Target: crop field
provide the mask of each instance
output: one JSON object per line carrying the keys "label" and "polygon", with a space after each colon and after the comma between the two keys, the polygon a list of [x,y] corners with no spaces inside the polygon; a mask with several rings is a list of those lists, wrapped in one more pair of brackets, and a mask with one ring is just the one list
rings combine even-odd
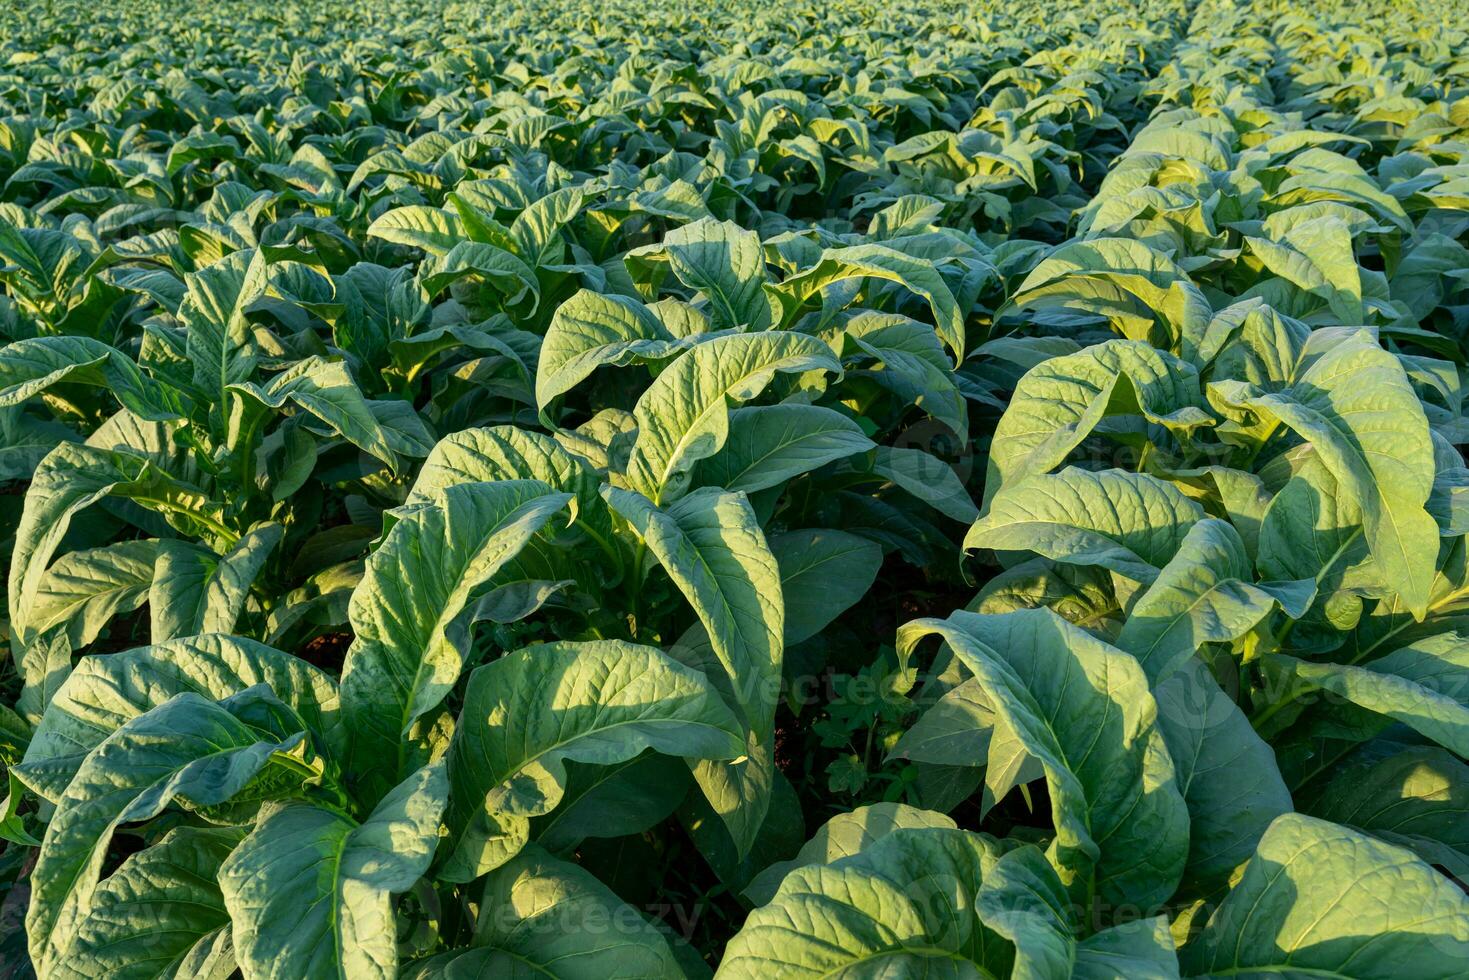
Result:
{"label": "crop field", "polygon": [[0,637],[0,978],[742,980],[1462,980],[1469,977],[1469,288],[1469,4],[1464,0],[933,0],[691,4],[678,0],[41,1],[0,10],[0,537],[7,566]]}

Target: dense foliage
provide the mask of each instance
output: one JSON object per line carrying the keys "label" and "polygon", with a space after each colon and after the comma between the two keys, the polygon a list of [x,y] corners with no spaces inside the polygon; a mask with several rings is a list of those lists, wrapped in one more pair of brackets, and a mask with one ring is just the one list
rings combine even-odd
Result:
{"label": "dense foliage", "polygon": [[1464,386],[1469,330],[1469,59],[1462,2],[1211,0],[723,4],[695,14],[677,0],[470,4],[425,0],[190,5],[54,1],[0,12],[0,531],[9,552],[0,689],[0,977],[254,978],[1077,977],[1469,977],[1469,471]]}

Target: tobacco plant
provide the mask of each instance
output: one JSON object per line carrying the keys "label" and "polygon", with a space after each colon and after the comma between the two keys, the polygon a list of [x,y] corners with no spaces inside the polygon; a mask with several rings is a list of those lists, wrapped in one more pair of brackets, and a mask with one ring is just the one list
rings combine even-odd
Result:
{"label": "tobacco plant", "polygon": [[176,9],[148,0],[97,7],[55,0],[0,19],[0,530],[9,550],[0,690],[0,975],[8,977],[983,977],[988,978],[1459,977],[1469,973],[1469,477],[1464,388],[1469,307],[1469,70],[1456,3],[922,3],[895,10],[856,0],[787,5],[338,3]]}

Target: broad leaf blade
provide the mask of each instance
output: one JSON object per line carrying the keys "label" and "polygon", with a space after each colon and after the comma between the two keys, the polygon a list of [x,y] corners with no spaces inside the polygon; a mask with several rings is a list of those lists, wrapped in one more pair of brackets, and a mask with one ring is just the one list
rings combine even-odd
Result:
{"label": "broad leaf blade", "polygon": [[369,561],[362,581],[353,592],[349,614],[355,637],[343,669],[342,694],[344,716],[353,730],[351,768],[364,798],[371,801],[426,760],[424,747],[410,734],[416,721],[435,708],[457,681],[464,660],[462,616],[493,577],[572,497],[531,479],[491,483],[471,483],[445,488],[435,500],[404,511]]}
{"label": "broad leaf blade", "polygon": [[1159,903],[1173,894],[1182,874],[1188,846],[1188,815],[1156,722],[1157,707],[1140,666],[1132,658],[1042,609],[995,615],[956,612],[946,620],[916,620],[900,629],[899,650],[910,651],[925,635],[939,634],[986,688],[996,712],[1003,715],[1028,754],[1041,762],[1049,786],[1056,836],[1047,852],[1071,894],[1081,902],[1094,894],[1103,902]]}
{"label": "broad leaf blade", "polygon": [[290,803],[270,809],[219,870],[219,882],[232,924],[236,956],[246,980],[284,976],[388,979],[397,976],[397,943],[389,895],[409,890],[427,868],[437,845],[439,821],[449,789],[442,761],[416,772],[386,795],[362,824],[336,812],[301,803]]}
{"label": "broad leaf blade", "polygon": [[728,405],[755,398],[778,373],[824,370],[840,373],[840,366],[828,347],[816,338],[794,333],[766,333],[725,336],[697,345],[669,364],[640,398],[634,411],[639,432],[627,467],[627,484],[655,502],[674,499],[688,487],[690,469],[700,460],[712,456],[724,446],[729,432]]}
{"label": "broad leaf blade", "polygon": [[704,676],[681,665],[654,648],[618,641],[545,644],[512,653],[473,672],[450,753],[451,803],[445,820],[450,829],[441,876],[458,881],[470,880],[508,859],[498,841],[506,832],[524,842],[530,818],[553,812],[566,788],[565,762],[611,764],[631,759],[647,749],[694,758],[733,758],[744,752],[744,732]]}
{"label": "broad leaf blade", "polygon": [[1209,920],[1201,935],[1184,949],[1181,959],[1186,977],[1206,977],[1250,974],[1349,977],[1355,980],[1394,980],[1405,975],[1433,980],[1458,976],[1469,954],[1469,899],[1453,884],[1402,848],[1382,843],[1359,832],[1298,814],[1285,814],[1272,823],[1239,880]]}

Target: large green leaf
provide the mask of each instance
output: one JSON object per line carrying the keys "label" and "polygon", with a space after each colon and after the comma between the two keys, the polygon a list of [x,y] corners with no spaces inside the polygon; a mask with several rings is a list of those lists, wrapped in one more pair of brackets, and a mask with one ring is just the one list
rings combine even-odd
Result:
{"label": "large green leaf", "polygon": [[1070,241],[1053,250],[1019,285],[1008,302],[1015,307],[1033,310],[1061,309],[1080,311],[1107,319],[1115,331],[1135,341],[1157,341],[1158,346],[1175,348],[1189,358],[1207,329],[1211,311],[1208,300],[1174,261],[1142,241],[1125,238],[1092,238]]}
{"label": "large green leaf", "polygon": [[361,824],[332,810],[301,803],[273,804],[263,811],[258,824],[222,864],[218,880],[230,918],[236,957],[245,980],[284,977],[392,978],[397,976],[396,926],[389,895],[409,890],[428,867],[438,843],[439,822],[448,795],[448,781],[442,761],[415,772],[389,792]]}
{"label": "large green leaf", "polygon": [[127,498],[143,505],[179,514],[182,521],[216,527],[218,507],[197,489],[169,476],[142,455],[96,448],[80,444],[64,443],[51,452],[41,463],[28,490],[12,550],[8,594],[13,647],[20,647],[32,636],[31,607],[42,584],[51,559],[78,512],[110,495]]}
{"label": "large green leaf", "polygon": [[679,281],[707,297],[710,314],[716,329],[766,330],[772,323],[770,302],[765,295],[764,255],[759,235],[728,221],[716,221],[711,218],[696,221],[670,231],[659,244],[629,252],[629,258],[660,257],[666,260]]}
{"label": "large green leaf", "polygon": [[882,550],[876,543],[848,532],[829,529],[800,529],[770,537],[767,542],[779,568],[783,606],[785,645],[791,645],[809,639],[862,598],[873,584],[882,564]]}
{"label": "large green leaf", "polygon": [[1123,976],[1131,980],[1178,980],[1177,956],[1164,916],[1132,921],[1081,938],[1086,931],[1067,890],[1041,851],[1032,846],[1021,846],[1004,854],[986,873],[977,904],[981,919],[1016,945],[1012,980],[1112,980]]}
{"label": "large green leaf", "polygon": [[1222,884],[1251,853],[1272,819],[1293,809],[1292,799],[1279,770],[1273,749],[1256,733],[1238,706],[1226,695],[1203,662],[1192,656],[1181,661],[1169,677],[1153,691],[1158,707],[1158,726],[1174,765],[1177,783],[1187,804],[1190,818],[1188,859],[1183,886],[1192,894],[1203,894]]}
{"label": "large green leaf", "polygon": [[1138,659],[1154,685],[1161,683],[1206,642],[1231,642],[1245,635],[1280,605],[1293,619],[1303,616],[1314,598],[1314,583],[1309,581],[1262,587],[1253,583],[1253,569],[1242,540],[1229,523],[1208,517],[1192,526],[1174,556],[1134,604],[1115,644]]}
{"label": "large green leaf", "polygon": [[741,717],[750,738],[746,758],[736,764],[702,763],[694,768],[710,802],[728,826],[741,855],[751,846],[768,808],[775,705],[779,696],[784,645],[784,610],[779,568],[745,496],[702,488],[662,511],[639,494],[607,486],[603,494],[614,510],[629,521],[693,608],[708,636],[710,649],[723,671],[708,670],[712,680]]}
{"label": "large green leaf", "polygon": [[238,828],[204,828],[182,827],[170,831],[161,841],[131,856],[96,888],[89,911],[52,974],[69,980],[103,976],[140,980],[160,978],[183,980],[226,980],[237,969],[231,944],[230,918],[216,880],[220,865],[244,835]]}
{"label": "large green leaf", "polygon": [[899,739],[889,755],[934,767],[984,768],[980,806],[981,819],[1016,786],[1044,777],[1044,771],[1027,752],[1003,715],[997,714],[979,678],[969,678],[946,692],[927,708]]}
{"label": "large green leaf", "polygon": [[639,431],[627,467],[627,484],[657,503],[679,497],[689,485],[689,470],[700,460],[712,456],[724,446],[729,434],[729,402],[746,402],[760,393],[778,373],[824,370],[840,373],[841,368],[828,346],[818,339],[801,334],[783,332],[733,335],[713,339],[692,348],[669,364],[642,395],[634,411]]}
{"label": "large green leaf", "polygon": [[1398,592],[1411,612],[1421,620],[1426,611],[1438,549],[1438,527],[1425,508],[1434,480],[1434,457],[1426,416],[1398,358],[1383,349],[1363,330],[1340,339],[1305,368],[1289,387],[1276,393],[1238,382],[1216,382],[1210,386],[1211,395],[1232,406],[1248,409],[1283,424],[1311,443],[1329,472],[1360,506],[1364,531],[1383,586]]}
{"label": "large green leaf", "polygon": [[1198,354],[1199,361],[1207,364],[1213,378],[1242,380],[1267,386],[1286,382],[1293,376],[1299,356],[1311,331],[1307,324],[1282,314],[1259,299],[1255,298],[1236,303],[1218,312],[1212,319]]}
{"label": "large green leaf", "polygon": [[1175,431],[1186,432],[1211,421],[1203,409],[1197,373],[1193,366],[1139,341],[1112,340],[1073,354],[1050,358],[1030,369],[1019,382],[992,438],[985,487],[985,504],[1015,481],[1055,469],[1092,433],[1104,417],[1134,414]]}
{"label": "large green leaf", "polygon": [[185,277],[186,293],[177,316],[186,326],[186,354],[192,368],[192,384],[207,397],[217,431],[221,430],[230,405],[229,386],[250,381],[258,362],[259,352],[246,313],[251,304],[263,295],[267,286],[268,266],[263,252],[247,250],[233,253]]}
{"label": "large green leaf", "polygon": [[538,264],[553,260],[562,253],[558,234],[582,209],[586,192],[580,187],[572,186],[558,189],[539,197],[520,212],[510,226],[509,233],[515,251],[530,261]]}
{"label": "large green leaf", "polygon": [[842,976],[924,976],[932,974],[997,980],[1010,975],[1013,947],[978,916],[977,903],[983,880],[1000,856],[992,838],[955,829],[924,828],[893,830],[853,856],[832,863],[806,865],[787,874],[771,902],[753,911],[727,947],[717,975],[722,980],[779,977],[788,980]]}
{"label": "large green leaf", "polygon": [[411,965],[403,975],[409,980],[467,980],[472,977],[531,976],[564,980],[682,980],[686,976],[663,934],[589,872],[569,862],[560,861],[533,845],[487,876],[471,948],[445,953]]}
{"label": "large green leaf", "polygon": [[1291,678],[1401,722],[1461,756],[1469,756],[1469,640],[1455,632],[1428,637],[1358,666],[1320,662],[1310,662],[1282,655],[1273,655],[1269,661]]}
{"label": "large green leaf", "polygon": [[33,735],[21,764],[11,769],[31,790],[57,803],[87,754],[123,724],[185,692],[213,700],[222,700],[260,684],[271,691],[326,740],[327,746],[336,754],[345,749],[346,737],[339,718],[336,680],[307,662],[246,638],[216,634],[179,639],[117,653],[82,658],[51,701]]}
{"label": "large green leaf", "polygon": [[1180,549],[1191,527],[1204,516],[1202,509],[1171,484],[1150,476],[1119,470],[1090,471],[1069,468],[1058,473],[1034,476],[1013,484],[992,500],[989,510],[970,529],[964,538],[964,549],[985,548],[1006,551],[1032,551],[1047,558],[1074,564],[1100,566],[1138,582],[1151,583]]}
{"label": "large green leaf", "polygon": [[536,402],[542,412],[558,396],[572,389],[599,367],[656,361],[673,356],[686,345],[674,337],[646,305],[633,298],[581,290],[558,307],[542,343],[536,378]]}
{"label": "large green leaf", "polygon": [[861,311],[846,323],[844,336],[862,353],[879,361],[873,375],[878,382],[952,429],[961,443],[968,438],[968,409],[953,376],[953,367],[943,350],[942,344],[931,327],[900,315]]}
{"label": "large green leaf", "polygon": [[982,683],[996,713],[1003,716],[1028,754],[1040,762],[1049,785],[1055,834],[1047,853],[1075,900],[1146,906],[1166,900],[1178,886],[1188,851],[1188,813],[1156,720],[1157,707],[1142,669],[1134,659],[1045,610],[1024,610],[995,616],[956,611],[946,620],[916,620],[899,629],[899,649],[908,653],[927,635],[938,634]]}
{"label": "large green leaf", "polygon": [[60,423],[38,418],[21,405],[0,409],[0,480],[29,480],[42,459],[60,443],[75,440],[75,431]]}
{"label": "large green leaf", "polygon": [[1359,583],[1366,578],[1361,567],[1369,561],[1368,546],[1363,534],[1361,507],[1350,491],[1337,481],[1313,449],[1302,453],[1291,453],[1287,460],[1292,464],[1290,476],[1270,501],[1260,520],[1257,565],[1262,575],[1274,578],[1314,578],[1325,592],[1349,584],[1349,575]]}
{"label": "large green leaf", "polygon": [[280,524],[266,524],[247,534],[223,556],[175,539],[158,542],[158,556],[149,591],[151,637],[155,643],[178,637],[209,633],[228,633],[233,631],[255,581],[285,532]]}
{"label": "large green leaf", "polygon": [[299,732],[283,740],[242,722],[223,707],[186,692],[123,724],[89,753],[57,803],[37,857],[32,898],[26,920],[32,958],[43,973],[65,955],[70,942],[89,915],[109,842],[118,825],[154,818],[179,796],[196,806],[222,803],[241,790],[280,752],[288,750],[303,737]]}
{"label": "large green leaf", "polygon": [[[279,410],[290,404],[302,410],[354,445],[392,467],[398,467],[398,459],[391,446],[389,437],[342,361],[330,361],[318,356],[298,361],[263,384],[248,382],[231,382],[227,390],[239,399],[241,407],[230,419],[232,442],[238,437],[237,431],[259,425],[265,409]],[[252,442],[241,442],[242,451],[253,451]]]}
{"label": "large green leaf", "polygon": [[814,266],[782,282],[775,291],[797,307],[825,287],[847,280],[873,278],[892,281],[916,294],[929,303],[938,336],[951,351],[956,364],[963,361],[966,351],[964,315],[943,277],[931,261],[909,255],[883,244],[869,243],[849,247],[826,249]]}
{"label": "large green leaf", "polygon": [[19,340],[0,349],[0,408],[17,405],[61,382],[106,387],[122,405],[139,417],[155,421],[176,418],[180,413],[177,398],[143,373],[132,360],[112,347],[87,337],[53,336]]}
{"label": "large green leaf", "polygon": [[1354,253],[1351,229],[1340,218],[1328,215],[1292,225],[1278,240],[1247,236],[1245,240],[1251,251],[1269,270],[1325,303],[1340,322],[1349,324],[1363,322],[1362,287],[1359,266]]}
{"label": "large green leaf", "polygon": [[331,321],[333,338],[338,347],[355,355],[368,365],[382,364],[393,341],[405,338],[429,322],[430,309],[422,290],[407,267],[390,269],[367,262],[359,262],[333,280],[337,299],[344,307],[343,314]]}
{"label": "large green leaf", "polygon": [[858,423],[836,410],[798,403],[737,408],[729,414],[727,438],[719,452],[697,464],[691,481],[695,484],[751,493],[770,488],[833,461],[871,450],[875,444],[864,434]]}
{"label": "large green leaf", "polygon": [[355,636],[342,671],[343,713],[353,733],[350,766],[363,800],[372,801],[427,760],[421,739],[409,737],[416,722],[438,706],[460,676],[468,640],[464,615],[494,576],[572,497],[535,480],[508,480],[499,482],[462,484],[444,489],[430,502],[406,507],[368,562],[364,577],[352,594],[348,613]]}
{"label": "large green leaf", "polygon": [[554,439],[542,433],[507,425],[461,430],[440,440],[424,461],[409,495],[409,503],[429,501],[449,487],[465,483],[516,480],[538,480],[556,489],[576,496],[577,521],[604,538],[611,537],[610,521],[600,494],[601,482],[583,460],[567,451]]}
{"label": "large green leaf", "polygon": [[72,646],[81,647],[91,643],[114,615],[134,610],[146,600],[153,577],[159,542],[154,539],[122,542],[97,548],[68,552],[47,569],[28,612],[31,629],[38,634],[65,624]]}
{"label": "large green leaf", "polygon": [[1284,976],[1389,980],[1410,976],[1430,980],[1458,977],[1469,958],[1469,901],[1458,887],[1405,850],[1376,840],[1360,832],[1295,813],[1278,817],[1264,835],[1238,882],[1211,916],[1201,935],[1183,949],[1181,961],[1185,977]]}
{"label": "large green leaf", "polygon": [[[556,490],[573,494],[574,527],[591,539],[582,546],[595,546],[617,563],[621,560],[613,550],[611,517],[600,493],[601,482],[583,459],[570,453],[549,435],[508,425],[458,431],[438,442],[426,459],[409,494],[409,503],[427,502],[449,487],[467,483],[530,479],[539,480]],[[575,582],[592,592],[615,579],[617,572],[607,573],[604,564],[583,562],[579,548],[567,547],[563,529],[551,522],[496,574],[491,583],[492,592],[499,597],[543,597]],[[483,610],[487,617],[506,622],[504,617],[526,607],[512,602],[504,606],[487,596],[495,608]]]}
{"label": "large green leaf", "polygon": [[442,255],[434,257],[421,267],[419,277],[424,288],[431,296],[435,296],[462,280],[471,277],[481,277],[507,293],[506,305],[516,305],[529,296],[532,313],[539,303],[539,285],[533,268],[523,258],[511,251],[489,244],[462,240]]}
{"label": "large green leaf", "polygon": [[813,865],[829,865],[839,860],[859,853],[887,834],[905,828],[934,827],[956,829],[954,821],[946,815],[900,803],[878,803],[860,807],[848,813],[837,815],[822,826],[791,860],[773,864],[757,875],[745,889],[744,895],[756,904],[764,905],[771,901],[785,876],[797,868]]}
{"label": "large green leaf", "polygon": [[980,515],[958,475],[948,463],[918,448],[879,446],[874,454],[871,465],[873,472],[952,519],[966,524],[971,523]]}
{"label": "large green leaf", "polygon": [[1428,863],[1439,866],[1461,881],[1469,877],[1469,826],[1462,816],[1469,805],[1469,765],[1436,746],[1398,744],[1383,738],[1369,743],[1337,766],[1319,792],[1299,802],[1302,811],[1335,823],[1356,827],[1380,839],[1411,849]]}
{"label": "large green leaf", "polygon": [[550,851],[565,853],[586,838],[613,838],[642,833],[672,814],[688,793],[692,777],[682,759],[649,750],[627,761],[607,765],[567,763],[568,777],[562,801],[551,814],[533,819],[530,831],[532,840]]}
{"label": "large green leaf", "polygon": [[746,751],[743,729],[706,678],[656,649],[620,641],[547,643],[510,654],[473,671],[450,752],[452,799],[446,818],[450,831],[442,874],[452,880],[470,880],[509,858],[499,841],[506,836],[524,843],[530,818],[553,812],[566,788],[565,762],[608,764],[629,760],[649,748],[686,758],[733,759]]}
{"label": "large green leaf", "polygon": [[419,205],[410,205],[385,212],[368,227],[367,235],[388,241],[422,249],[431,255],[438,256],[445,254],[456,244],[467,239],[467,233],[457,215],[447,210]]}

